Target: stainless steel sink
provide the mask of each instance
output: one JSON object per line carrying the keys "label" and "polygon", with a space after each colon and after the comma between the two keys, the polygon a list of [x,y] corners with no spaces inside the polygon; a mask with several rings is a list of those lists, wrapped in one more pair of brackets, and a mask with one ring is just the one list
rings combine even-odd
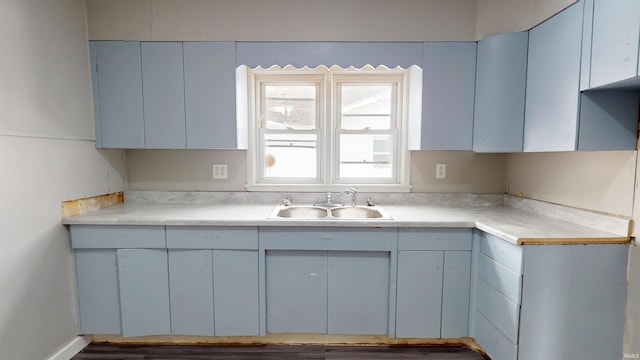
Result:
{"label": "stainless steel sink", "polygon": [[322,208],[313,206],[292,206],[282,207],[278,206],[275,216],[281,218],[296,218],[311,219],[324,218],[328,216],[328,211],[326,208]]}
{"label": "stainless steel sink", "polygon": [[366,206],[357,206],[353,207],[343,207],[331,209],[331,215],[336,218],[363,219],[379,219],[384,217],[384,215],[379,208],[370,207]]}
{"label": "stainless steel sink", "polygon": [[388,220],[393,219],[388,215],[378,206],[349,206],[327,207],[312,205],[278,205],[269,217],[269,219],[325,220]]}

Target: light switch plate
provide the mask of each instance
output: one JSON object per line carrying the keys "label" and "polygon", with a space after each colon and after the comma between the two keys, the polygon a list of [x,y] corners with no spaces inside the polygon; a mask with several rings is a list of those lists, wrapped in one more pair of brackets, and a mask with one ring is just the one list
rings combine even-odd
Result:
{"label": "light switch plate", "polygon": [[446,177],[446,164],[436,164],[436,174],[435,178],[438,179],[445,179]]}

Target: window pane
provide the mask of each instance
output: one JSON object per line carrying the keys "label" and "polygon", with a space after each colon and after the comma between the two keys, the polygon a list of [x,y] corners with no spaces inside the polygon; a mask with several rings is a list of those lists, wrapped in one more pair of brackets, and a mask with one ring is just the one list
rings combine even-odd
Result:
{"label": "window pane", "polygon": [[317,168],[316,164],[317,138],[316,134],[301,134],[290,133],[286,134],[265,134],[264,165],[264,178],[316,178],[317,174]]}
{"label": "window pane", "polygon": [[393,139],[392,135],[385,134],[381,135],[362,135],[364,134],[348,135],[342,134],[340,137],[340,153],[339,178],[366,178],[391,179],[393,175]]}
{"label": "window pane", "polygon": [[265,99],[265,123],[263,126],[269,129],[301,129],[308,130],[316,128],[316,85],[311,85],[266,84],[264,87]]}
{"label": "window pane", "polygon": [[359,130],[367,128],[374,129],[387,129],[391,128],[392,95],[393,85],[377,85],[359,84],[357,85],[341,84],[341,128],[346,129]]}

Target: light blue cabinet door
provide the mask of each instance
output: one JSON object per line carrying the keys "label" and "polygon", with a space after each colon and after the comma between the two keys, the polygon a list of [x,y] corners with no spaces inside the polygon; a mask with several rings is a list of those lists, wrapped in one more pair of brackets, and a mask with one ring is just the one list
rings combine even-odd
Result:
{"label": "light blue cabinet door", "polygon": [[118,275],[120,295],[122,326],[122,335],[126,337],[135,336],[170,334],[170,316],[167,250],[161,249],[118,249],[117,253],[118,259]]}
{"label": "light blue cabinet door", "polygon": [[441,338],[455,338],[467,336],[468,332],[469,306],[471,274],[471,251],[445,251],[444,256],[442,302]]}
{"label": "light blue cabinet door", "polygon": [[95,42],[98,92],[99,100],[101,145],[106,148],[145,148],[142,84],[140,42],[106,41]]}
{"label": "light blue cabinet door", "polygon": [[439,338],[441,333],[441,314],[442,302],[444,251],[399,251],[398,256],[396,318],[396,336],[402,338]]}
{"label": "light blue cabinet door", "polygon": [[194,149],[227,148],[232,149],[237,147],[236,121],[235,42],[184,42],[184,70],[186,118],[186,128],[187,148]]}
{"label": "light blue cabinet door", "polygon": [[78,305],[79,312],[78,319],[80,334],[121,334],[120,311],[120,304],[118,286],[118,278],[116,250],[102,250],[98,249],[84,250],[75,250],[75,259]]}
{"label": "light blue cabinet door", "polygon": [[268,333],[327,333],[327,253],[323,251],[267,251],[266,258],[266,325]]}
{"label": "light blue cabinet door", "polygon": [[141,50],[143,93],[144,108],[145,142],[146,148],[178,149],[186,147],[185,122],[185,104],[183,55],[182,42],[141,42]]}
{"label": "light blue cabinet door", "polygon": [[525,98],[527,63],[528,39],[528,32],[516,32],[495,36],[481,40],[478,44],[474,121],[473,128],[473,148],[475,152],[518,152],[522,151],[524,124]]}
{"label": "light blue cabinet door", "polygon": [[388,252],[328,252],[328,334],[357,334],[384,335],[388,334],[389,290],[389,274],[390,258]]}
{"label": "light blue cabinet door", "polygon": [[89,41],[90,59],[91,73],[92,89],[92,93],[94,112],[95,132],[96,140],[96,148],[102,148],[101,124],[100,123],[99,98],[98,89],[97,66],[96,41]]}
{"label": "light blue cabinet door", "polygon": [[596,245],[576,246],[546,245],[546,246],[524,246],[524,272],[520,321],[519,352],[518,360],[561,359],[619,359],[621,355],[625,320],[625,306],[627,295],[627,273],[628,245]]}
{"label": "light blue cabinet door", "polygon": [[476,57],[476,42],[426,42],[423,48],[423,94],[421,136],[421,142],[420,149],[410,149],[415,150],[472,150]]}
{"label": "light blue cabinet door", "polygon": [[524,152],[559,151],[572,151],[576,149],[578,130],[579,91],[582,33],[583,2],[578,2],[531,30],[530,29],[526,95],[524,142]]}
{"label": "light blue cabinet door", "polygon": [[259,306],[258,283],[258,251],[244,250],[213,250],[214,278],[215,336],[246,336],[259,334]]}
{"label": "light blue cabinet door", "polygon": [[595,0],[593,11],[593,28],[591,54],[591,75],[590,84],[591,88],[609,84],[638,76],[638,61],[640,34],[640,2],[636,0]]}
{"label": "light blue cabinet door", "polygon": [[211,336],[215,335],[214,328],[214,300],[212,258],[212,250],[168,250],[171,315],[171,333],[178,335],[194,335]]}

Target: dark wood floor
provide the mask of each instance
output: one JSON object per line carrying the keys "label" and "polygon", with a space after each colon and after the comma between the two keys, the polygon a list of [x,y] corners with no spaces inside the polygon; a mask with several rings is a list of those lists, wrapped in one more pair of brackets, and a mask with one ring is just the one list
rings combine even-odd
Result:
{"label": "dark wood floor", "polygon": [[197,346],[175,345],[113,345],[91,344],[71,360],[119,359],[124,360],[183,360],[199,359],[250,360],[317,360],[321,359],[334,360],[345,360],[364,359],[369,360],[392,359],[471,360],[487,360],[485,356],[466,347],[460,346],[334,346],[312,345],[275,345],[253,346]]}

